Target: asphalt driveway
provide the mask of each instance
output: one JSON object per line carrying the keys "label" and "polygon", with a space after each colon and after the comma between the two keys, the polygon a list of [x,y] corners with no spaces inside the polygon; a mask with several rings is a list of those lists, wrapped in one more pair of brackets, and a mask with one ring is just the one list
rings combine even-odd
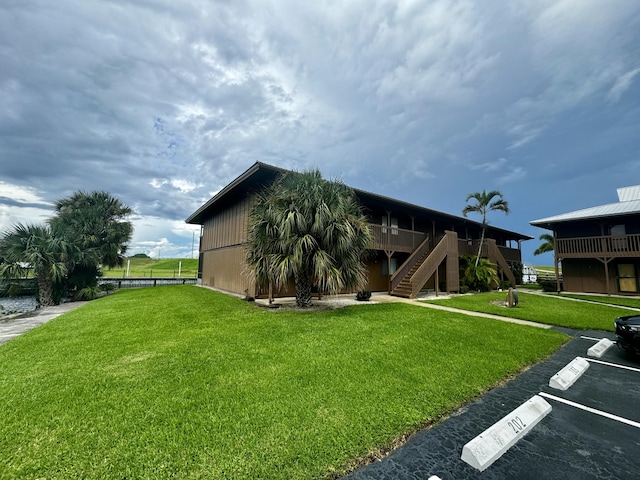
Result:
{"label": "asphalt driveway", "polygon": [[[615,339],[614,334],[592,331],[579,333],[548,360],[533,367],[506,384],[489,392],[435,427],[416,434],[404,445],[383,460],[362,468],[348,476],[348,480],[380,479],[427,479],[434,475],[443,480],[477,479],[561,479],[565,480],[606,479],[640,479],[640,363],[635,363],[614,346],[598,361],[633,368],[626,369],[590,360],[588,370],[567,391],[558,391],[548,386],[550,378],[578,356],[589,359],[586,350],[595,344],[595,340],[583,337]],[[479,472],[460,459],[463,446],[510,412],[541,391],[559,399],[545,398],[553,410],[530,432],[484,472]],[[629,420],[628,424],[560,401],[566,400]]]}

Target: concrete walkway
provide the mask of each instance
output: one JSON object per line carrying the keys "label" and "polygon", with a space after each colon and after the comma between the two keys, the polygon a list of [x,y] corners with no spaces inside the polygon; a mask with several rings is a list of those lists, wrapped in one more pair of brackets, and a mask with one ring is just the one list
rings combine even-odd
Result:
{"label": "concrete walkway", "polygon": [[33,311],[0,318],[0,345],[1,345],[18,336],[67,312],[75,309],[83,305],[88,302],[70,302],[55,306],[40,308]]}
{"label": "concrete walkway", "polygon": [[[462,314],[472,316],[489,318],[502,321],[546,329],[551,329],[552,326],[535,322],[511,318],[492,314],[476,312],[449,307],[432,303],[426,303],[419,300],[426,300],[427,298],[420,298],[415,300],[387,295],[375,295],[372,300],[382,303],[389,303],[394,302],[407,303],[416,306]],[[428,297],[432,300],[444,297]]]}

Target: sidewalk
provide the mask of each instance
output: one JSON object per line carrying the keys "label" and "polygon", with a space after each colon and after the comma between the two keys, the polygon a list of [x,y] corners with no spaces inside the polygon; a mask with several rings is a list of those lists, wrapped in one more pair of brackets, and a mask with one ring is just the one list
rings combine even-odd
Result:
{"label": "sidewalk", "polygon": [[30,312],[12,315],[0,319],[0,345],[1,345],[14,338],[67,312],[75,309],[83,305],[88,302],[70,302],[55,306],[39,308]]}
{"label": "sidewalk", "polygon": [[[375,295],[372,299],[381,303],[399,302],[406,303],[416,306],[440,310],[472,316],[489,318],[502,321],[546,329],[551,329],[552,326],[535,322],[506,317],[492,314],[475,312],[471,311],[454,308],[436,304],[419,301],[427,298],[409,299],[383,294],[385,295]],[[442,296],[438,297],[430,297],[430,299],[443,298]]]}

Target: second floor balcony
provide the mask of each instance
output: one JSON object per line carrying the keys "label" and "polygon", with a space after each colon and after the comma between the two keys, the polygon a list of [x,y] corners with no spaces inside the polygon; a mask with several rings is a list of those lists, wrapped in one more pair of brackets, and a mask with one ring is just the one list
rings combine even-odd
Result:
{"label": "second floor balcony", "polygon": [[426,238],[426,233],[390,226],[392,227],[373,224],[369,224],[372,232],[373,240],[373,249],[380,250],[385,250],[412,253]]}
{"label": "second floor balcony", "polygon": [[640,257],[640,234],[629,234],[631,235],[600,236],[568,238],[556,238],[555,245],[555,251],[558,258],[603,258],[626,257]]}

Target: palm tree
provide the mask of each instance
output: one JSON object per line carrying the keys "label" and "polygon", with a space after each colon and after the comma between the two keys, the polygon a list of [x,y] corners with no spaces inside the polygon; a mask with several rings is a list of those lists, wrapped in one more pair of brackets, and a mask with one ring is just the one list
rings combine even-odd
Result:
{"label": "palm tree", "polygon": [[539,255],[548,252],[554,251],[554,239],[553,235],[544,233],[540,235],[539,240],[544,242],[534,251],[534,255]]}
{"label": "palm tree", "polygon": [[254,203],[250,216],[248,234],[247,264],[258,282],[271,284],[280,289],[293,277],[296,291],[296,304],[300,307],[311,306],[312,287],[315,283],[320,291],[336,293],[346,288],[363,289],[366,283],[366,269],[362,259],[371,243],[371,233],[354,192],[341,182],[323,180],[318,169],[301,173],[291,172],[284,174],[262,192]]}
{"label": "palm tree", "polygon": [[487,223],[487,219],[486,219],[488,211],[502,211],[506,214],[509,214],[508,202],[504,200],[501,192],[496,190],[488,192],[488,193],[484,190],[481,192],[475,192],[466,196],[466,203],[473,199],[477,202],[474,204],[468,204],[462,211],[464,217],[467,217],[467,213],[474,212],[482,215],[482,231],[478,253],[476,257],[475,265],[477,267],[480,256],[486,230]]}
{"label": "palm tree", "polygon": [[38,303],[42,306],[48,306],[55,305],[60,300],[55,298],[54,291],[54,286],[65,278],[74,255],[78,253],[78,247],[68,242],[60,232],[48,225],[29,225],[17,224],[0,238],[0,255],[4,261],[1,269],[3,277],[19,277],[26,265],[32,267],[38,284]]}
{"label": "palm tree", "polygon": [[50,224],[59,224],[77,238],[84,249],[89,251],[95,258],[97,264],[109,267],[122,266],[127,247],[127,243],[131,238],[133,231],[132,223],[125,218],[133,213],[132,209],[110,194],[103,191],[96,191],[88,193],[83,191],[77,191],[72,196],[58,200],[55,205],[56,215],[50,220]]}
{"label": "palm tree", "polygon": [[66,236],[80,245],[80,251],[69,274],[69,287],[81,292],[85,289],[95,292],[97,285],[97,279],[101,274],[101,267],[111,267],[122,266],[127,247],[127,243],[131,238],[133,230],[132,223],[125,219],[133,210],[105,191],[86,192],[78,191],[69,197],[58,200],[55,205],[57,214],[48,222],[53,226],[64,231]]}

